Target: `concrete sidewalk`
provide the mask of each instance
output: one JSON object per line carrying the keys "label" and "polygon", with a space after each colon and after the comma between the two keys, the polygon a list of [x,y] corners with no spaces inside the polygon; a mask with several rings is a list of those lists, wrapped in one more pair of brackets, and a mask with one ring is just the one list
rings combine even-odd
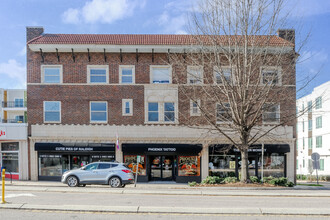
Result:
{"label": "concrete sidewalk", "polygon": [[37,210],[60,211],[85,212],[103,212],[126,213],[165,213],[172,214],[176,213],[185,214],[238,214],[271,215],[302,215],[309,216],[313,215],[322,216],[330,216],[330,209],[325,209],[311,208],[307,209],[289,208],[224,208],[204,208],[176,207],[165,207],[143,206],[97,206],[75,205],[63,205],[59,206],[49,205],[9,204],[0,204],[0,209],[8,209],[31,210]]}

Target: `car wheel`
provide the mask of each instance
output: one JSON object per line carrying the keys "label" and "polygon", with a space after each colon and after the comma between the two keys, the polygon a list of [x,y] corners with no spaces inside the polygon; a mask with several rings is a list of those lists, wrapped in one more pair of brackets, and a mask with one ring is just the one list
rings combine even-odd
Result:
{"label": "car wheel", "polygon": [[122,184],[121,186],[123,189],[126,185],[127,184]]}
{"label": "car wheel", "polygon": [[119,177],[112,177],[109,181],[109,185],[114,188],[117,188],[121,186],[121,184],[122,186],[121,181]]}
{"label": "car wheel", "polygon": [[77,177],[73,176],[69,176],[67,179],[67,183],[69,187],[75,187],[79,185]]}

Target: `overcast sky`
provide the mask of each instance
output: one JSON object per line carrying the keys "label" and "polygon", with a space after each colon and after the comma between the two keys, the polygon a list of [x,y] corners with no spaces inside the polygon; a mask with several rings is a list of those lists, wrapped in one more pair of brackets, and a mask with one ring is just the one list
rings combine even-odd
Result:
{"label": "overcast sky", "polygon": [[[186,22],[187,14],[191,9],[191,4],[198,0],[84,0],[0,0],[0,88],[26,88],[26,51],[25,46],[26,26],[43,26],[46,33],[71,33],[140,34],[187,34]],[[330,34],[330,0],[290,0],[290,9],[294,5],[291,21],[299,23],[299,36],[304,36],[311,30],[311,35],[306,45],[300,53],[304,61],[297,66],[297,76],[304,77],[319,72],[316,78],[303,93],[308,93],[316,86],[330,80],[329,52],[330,48],[329,38]]]}

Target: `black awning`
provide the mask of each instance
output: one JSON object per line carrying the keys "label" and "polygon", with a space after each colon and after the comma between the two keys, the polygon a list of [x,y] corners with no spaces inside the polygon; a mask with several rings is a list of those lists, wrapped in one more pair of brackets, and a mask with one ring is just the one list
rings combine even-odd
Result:
{"label": "black awning", "polygon": [[132,144],[128,143],[126,144],[122,144],[122,151],[125,153],[146,153],[150,152],[156,153],[154,152],[165,153],[178,153],[182,154],[183,153],[198,154],[202,149],[202,145],[200,144]]}
{"label": "black awning", "polygon": [[[286,153],[290,152],[290,145],[286,144],[265,144],[264,147],[264,152],[267,153]],[[209,153],[215,153],[224,152],[226,151],[232,153],[238,153],[239,151],[238,149],[233,147],[233,145],[223,144],[219,144],[215,145],[210,145],[209,148]],[[257,153],[262,151],[262,145],[260,144],[256,145],[253,145],[249,148],[248,152],[255,153],[253,152]]]}
{"label": "black awning", "polygon": [[35,151],[46,151],[67,152],[93,152],[106,151],[110,151],[114,152],[115,150],[115,144],[110,143],[35,143]]}

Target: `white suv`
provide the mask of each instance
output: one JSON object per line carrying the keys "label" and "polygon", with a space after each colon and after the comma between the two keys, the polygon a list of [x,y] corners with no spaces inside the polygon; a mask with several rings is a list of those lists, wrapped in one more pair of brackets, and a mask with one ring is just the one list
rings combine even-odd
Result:
{"label": "white suv", "polygon": [[100,184],[104,185],[108,184],[112,187],[125,187],[126,184],[130,184],[134,183],[134,177],[133,172],[129,169],[122,163],[110,162],[94,162],[96,163],[91,163],[79,169],[72,170],[65,172],[62,176],[61,182],[67,184],[71,187],[82,186],[86,186],[86,184]]}

